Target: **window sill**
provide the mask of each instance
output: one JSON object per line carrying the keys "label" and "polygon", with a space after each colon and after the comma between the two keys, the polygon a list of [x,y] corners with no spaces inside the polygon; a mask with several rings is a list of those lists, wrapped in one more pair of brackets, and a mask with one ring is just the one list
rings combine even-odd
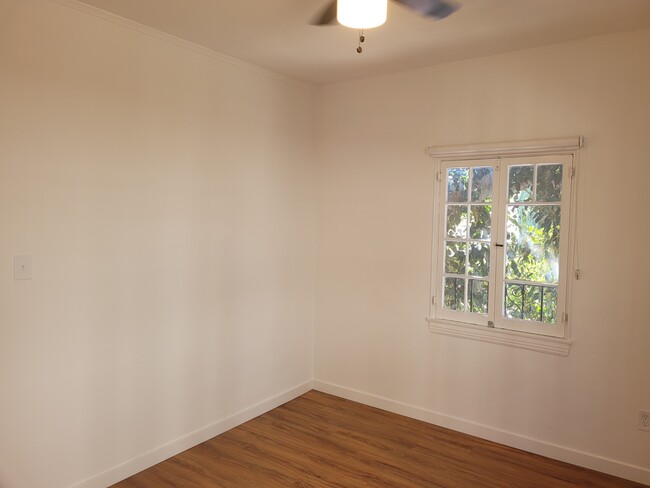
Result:
{"label": "window sill", "polygon": [[568,356],[571,344],[571,340],[519,332],[474,325],[431,318],[427,318],[430,332],[437,334],[497,344],[565,357]]}

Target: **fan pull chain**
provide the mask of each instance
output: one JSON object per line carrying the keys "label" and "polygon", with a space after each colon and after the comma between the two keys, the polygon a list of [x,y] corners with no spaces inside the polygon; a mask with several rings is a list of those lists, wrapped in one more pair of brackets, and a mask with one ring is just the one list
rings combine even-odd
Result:
{"label": "fan pull chain", "polygon": [[363,51],[361,45],[365,40],[364,30],[362,29],[360,29],[359,34],[359,44],[356,50],[358,53],[362,53]]}

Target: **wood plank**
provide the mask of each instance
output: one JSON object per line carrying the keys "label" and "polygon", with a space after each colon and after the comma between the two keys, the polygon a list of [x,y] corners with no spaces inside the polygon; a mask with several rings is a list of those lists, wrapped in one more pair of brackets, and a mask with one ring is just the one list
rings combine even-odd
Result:
{"label": "wood plank", "polygon": [[400,488],[564,488],[580,487],[603,488],[639,488],[643,485],[543,457],[315,391],[311,391],[301,397],[117,484],[113,488],[237,488],[244,487],[347,488],[351,487]]}

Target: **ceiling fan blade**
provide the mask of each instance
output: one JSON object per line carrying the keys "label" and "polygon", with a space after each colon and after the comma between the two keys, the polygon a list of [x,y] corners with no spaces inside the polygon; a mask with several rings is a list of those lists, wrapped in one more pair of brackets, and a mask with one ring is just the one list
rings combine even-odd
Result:
{"label": "ceiling fan blade", "polygon": [[311,24],[321,26],[333,24],[336,22],[337,14],[337,0],[332,0],[324,10],[312,20]]}
{"label": "ceiling fan blade", "polygon": [[444,0],[393,0],[413,10],[422,15],[432,17],[436,19],[442,19],[452,14],[460,7]]}

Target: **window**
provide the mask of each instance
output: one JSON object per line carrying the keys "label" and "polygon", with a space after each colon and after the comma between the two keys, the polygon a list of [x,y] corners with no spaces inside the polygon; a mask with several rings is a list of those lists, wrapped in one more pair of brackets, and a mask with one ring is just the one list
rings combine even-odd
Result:
{"label": "window", "polygon": [[576,149],[560,151],[555,154],[539,148],[530,151],[520,147],[500,151],[509,157],[493,157],[494,151],[485,151],[490,157],[481,157],[481,151],[471,151],[471,160],[466,151],[461,154],[444,154],[437,158],[433,272],[432,281],[432,309],[429,322],[440,323],[444,333],[450,333],[454,325],[482,326],[486,333],[505,331],[564,339],[566,332],[570,255],[572,190]]}

